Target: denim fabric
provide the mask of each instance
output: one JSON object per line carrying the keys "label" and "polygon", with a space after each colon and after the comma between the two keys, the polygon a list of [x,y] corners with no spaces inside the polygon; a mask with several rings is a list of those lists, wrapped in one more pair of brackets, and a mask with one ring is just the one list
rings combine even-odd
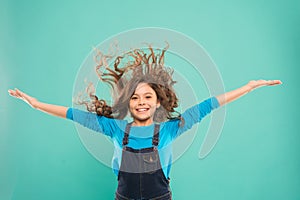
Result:
{"label": "denim fabric", "polygon": [[[150,200],[172,200],[171,193],[172,192],[169,192],[161,196],[149,199]],[[115,200],[149,200],[147,199],[142,198],[140,199],[132,199],[125,197],[121,195],[116,192]]]}
{"label": "denim fabric", "polygon": [[[118,186],[115,199],[118,200],[144,200],[148,199],[157,200],[171,200],[171,193],[169,185],[169,180],[165,176],[162,170],[159,157],[158,151],[156,147],[158,144],[158,139],[159,133],[154,132],[153,141],[153,147],[149,148],[141,149],[134,149],[126,146],[130,128],[130,123],[125,130],[127,130],[123,141],[123,149],[121,165],[118,176]],[[159,127],[155,129],[155,130],[159,130]]]}

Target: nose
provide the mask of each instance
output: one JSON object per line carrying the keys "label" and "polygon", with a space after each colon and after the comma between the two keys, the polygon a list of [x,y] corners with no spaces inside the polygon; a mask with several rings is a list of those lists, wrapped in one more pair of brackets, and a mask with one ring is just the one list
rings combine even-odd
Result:
{"label": "nose", "polygon": [[145,105],[145,103],[143,102],[139,102],[138,105]]}
{"label": "nose", "polygon": [[145,105],[145,103],[143,99],[144,98],[140,98],[138,103],[139,107],[141,105]]}

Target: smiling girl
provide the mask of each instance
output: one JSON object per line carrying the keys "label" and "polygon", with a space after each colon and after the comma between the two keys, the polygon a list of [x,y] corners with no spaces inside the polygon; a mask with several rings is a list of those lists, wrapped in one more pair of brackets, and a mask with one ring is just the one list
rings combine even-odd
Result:
{"label": "smiling girl", "polygon": [[[8,91],[11,96],[18,98],[24,101],[33,108],[47,113],[56,116],[72,120],[88,128],[106,135],[112,139],[115,149],[114,155],[112,161],[112,168],[118,179],[118,185],[115,196],[115,200],[142,199],[168,200],[173,198],[169,185],[169,175],[172,163],[172,154],[171,145],[176,138],[189,129],[195,124],[199,122],[214,109],[233,101],[253,90],[259,87],[273,85],[281,84],[281,80],[254,80],[237,89],[215,97],[212,97],[188,109],[184,112],[180,114],[175,110],[178,106],[178,99],[173,88],[175,82],[172,78],[173,71],[169,68],[165,67],[163,62],[164,58],[165,49],[159,54],[154,54],[153,50],[150,46],[148,52],[138,49],[136,49],[122,57],[120,56],[115,59],[114,66],[114,70],[105,65],[107,57],[101,54],[101,58],[96,67],[100,80],[110,84],[115,94],[114,100],[115,104],[111,106],[107,105],[105,100],[99,99],[91,88],[87,90],[91,99],[90,101],[80,101],[79,103],[86,105],[88,112],[72,108],[44,103],[17,89]],[[130,58],[124,67],[120,67],[120,62],[127,57]],[[129,113],[133,119],[129,121],[124,119]]]}

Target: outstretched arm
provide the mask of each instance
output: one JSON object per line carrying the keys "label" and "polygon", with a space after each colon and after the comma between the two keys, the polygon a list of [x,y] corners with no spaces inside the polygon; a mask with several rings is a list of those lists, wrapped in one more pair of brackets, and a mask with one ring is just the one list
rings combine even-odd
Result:
{"label": "outstretched arm", "polygon": [[231,102],[248,93],[253,90],[263,86],[268,86],[281,84],[283,83],[279,80],[252,80],[247,84],[235,90],[233,90],[223,94],[216,97],[220,105],[221,106]]}
{"label": "outstretched arm", "polygon": [[66,114],[68,109],[67,107],[50,104],[45,103],[41,102],[36,99],[17,89],[13,90],[7,90],[11,97],[12,96],[14,97],[22,100],[28,104],[33,108],[39,110],[48,114],[64,118],[66,118]]}

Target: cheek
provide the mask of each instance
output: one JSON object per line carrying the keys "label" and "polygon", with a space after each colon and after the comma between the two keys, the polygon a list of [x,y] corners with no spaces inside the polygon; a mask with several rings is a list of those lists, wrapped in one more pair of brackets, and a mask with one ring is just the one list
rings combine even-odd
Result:
{"label": "cheek", "polygon": [[133,106],[133,104],[131,103],[129,103],[129,109],[132,110]]}
{"label": "cheek", "polygon": [[130,101],[129,104],[129,108],[130,110],[134,109],[134,108],[136,105],[137,104],[133,101]]}

